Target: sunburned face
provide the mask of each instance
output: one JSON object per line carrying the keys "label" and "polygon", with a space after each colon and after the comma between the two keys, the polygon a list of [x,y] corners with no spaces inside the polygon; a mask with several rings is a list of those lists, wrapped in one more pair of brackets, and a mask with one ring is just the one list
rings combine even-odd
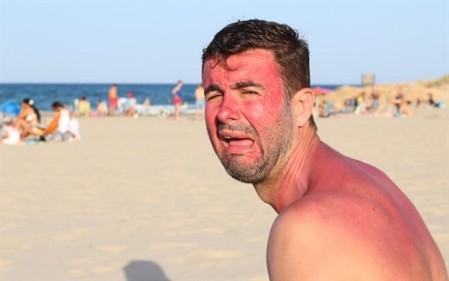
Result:
{"label": "sunburned face", "polygon": [[216,58],[211,58],[205,61],[203,72],[203,84],[205,89],[206,105],[205,115],[208,134],[213,147],[215,151],[228,173],[237,180],[249,183],[258,183],[266,180],[270,173],[276,165],[285,161],[284,157],[291,145],[292,139],[293,124],[289,106],[287,106],[283,95],[283,84],[273,55],[267,50],[253,50],[230,56],[226,61],[227,67],[217,63]]}

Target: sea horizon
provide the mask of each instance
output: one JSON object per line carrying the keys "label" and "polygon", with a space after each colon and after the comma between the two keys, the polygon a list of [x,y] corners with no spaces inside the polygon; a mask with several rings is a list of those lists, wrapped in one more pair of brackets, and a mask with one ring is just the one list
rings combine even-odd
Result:
{"label": "sea horizon", "polygon": [[[118,84],[118,94],[119,98],[125,98],[129,92],[133,93],[139,104],[143,103],[146,99],[150,100],[151,105],[165,106],[172,105],[172,95],[171,90],[175,85],[175,83],[80,83],[68,83],[58,82],[52,83],[44,82],[38,83],[34,82],[30,83],[10,83],[0,82],[0,105],[6,101],[14,101],[19,102],[25,98],[33,99],[36,106],[39,110],[46,111],[51,111],[51,104],[56,101],[66,104],[69,108],[73,108],[75,100],[85,97],[90,101],[93,111],[99,101],[108,101],[108,93],[109,87],[113,84]],[[180,94],[184,104],[192,105],[195,104],[194,90],[199,83],[185,83],[182,88]],[[318,87],[327,88],[333,90],[339,87],[351,84],[311,84],[312,88]]]}

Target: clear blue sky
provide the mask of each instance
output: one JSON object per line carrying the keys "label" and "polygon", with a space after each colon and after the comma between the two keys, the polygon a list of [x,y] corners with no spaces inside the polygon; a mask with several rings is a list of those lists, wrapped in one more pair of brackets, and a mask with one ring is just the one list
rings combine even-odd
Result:
{"label": "clear blue sky", "polygon": [[192,83],[200,82],[201,53],[216,32],[228,23],[241,19],[257,18],[277,21],[291,25],[308,41],[311,51],[311,67],[312,83],[338,84],[343,83],[359,84],[361,73],[374,72],[378,83],[394,83],[437,78],[449,73],[449,0],[430,0],[388,1],[382,0],[362,1],[240,0],[159,0],[155,1],[133,0],[43,0],[39,1],[23,0],[0,0],[0,82],[29,82],[172,83],[179,79]]}

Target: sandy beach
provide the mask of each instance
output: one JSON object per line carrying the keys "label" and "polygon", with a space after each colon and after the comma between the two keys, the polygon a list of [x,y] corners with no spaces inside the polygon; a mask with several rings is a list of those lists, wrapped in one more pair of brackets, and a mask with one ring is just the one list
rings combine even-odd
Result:
{"label": "sandy beach", "polygon": [[[0,144],[0,279],[4,281],[69,280],[163,281],[190,280],[268,280],[265,262],[265,249],[269,230],[276,214],[270,207],[259,200],[251,185],[236,182],[227,175],[211,148],[203,122],[196,122],[185,116],[177,122],[158,117],[124,118],[80,118],[82,137],[80,142],[7,146]],[[316,120],[322,140],[343,153],[378,167],[393,179],[410,198],[421,213],[449,266],[449,109],[422,108],[413,116],[398,118],[363,116],[341,116]]]}

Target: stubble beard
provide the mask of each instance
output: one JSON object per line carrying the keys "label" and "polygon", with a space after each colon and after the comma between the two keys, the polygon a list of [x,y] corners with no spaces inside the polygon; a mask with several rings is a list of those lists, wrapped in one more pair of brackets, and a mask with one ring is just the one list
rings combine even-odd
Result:
{"label": "stubble beard", "polygon": [[249,125],[226,125],[227,129],[242,131],[251,135],[256,142],[260,147],[260,156],[252,164],[238,158],[244,158],[244,156],[235,156],[227,157],[224,152],[220,152],[216,147],[215,151],[226,171],[232,178],[245,183],[257,184],[265,181],[269,177],[272,170],[275,165],[283,160],[292,143],[293,129],[290,107],[285,105],[283,112],[279,117],[275,126],[268,126],[265,128],[267,133],[264,142],[267,146],[263,146],[259,138],[255,129]]}

